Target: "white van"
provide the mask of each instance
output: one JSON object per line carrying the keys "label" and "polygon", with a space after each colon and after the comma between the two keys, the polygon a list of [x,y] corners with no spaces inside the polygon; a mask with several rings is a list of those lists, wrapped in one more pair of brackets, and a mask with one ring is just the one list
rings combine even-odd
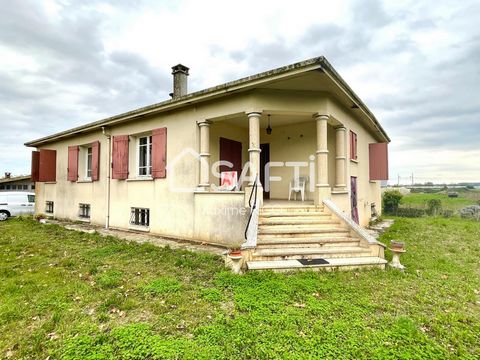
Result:
{"label": "white van", "polygon": [[0,194],[0,221],[5,221],[8,217],[29,214],[33,214],[35,210],[35,194],[27,192],[4,192]]}

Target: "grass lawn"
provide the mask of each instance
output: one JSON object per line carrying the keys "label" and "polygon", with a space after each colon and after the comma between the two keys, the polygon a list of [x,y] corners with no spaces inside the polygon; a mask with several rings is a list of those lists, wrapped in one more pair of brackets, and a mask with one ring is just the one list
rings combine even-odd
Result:
{"label": "grass lawn", "polygon": [[435,358],[480,358],[480,223],[456,218],[420,218],[416,219],[399,219],[382,240],[394,239],[407,242],[407,251],[402,260],[408,269],[403,273],[392,269],[350,272],[250,273],[240,277],[224,270],[221,257],[127,243],[118,239],[69,231],[55,225],[41,225],[31,220],[13,219],[0,223],[0,356],[7,358],[120,359],[169,358],[191,359],[316,358],[420,359]]}
{"label": "grass lawn", "polygon": [[426,201],[433,199],[439,199],[442,203],[442,209],[447,210],[451,210],[456,211],[460,209],[469,205],[473,205],[480,201],[480,191],[476,190],[471,190],[467,191],[463,190],[464,191],[457,191],[459,196],[458,198],[449,198],[447,194],[437,193],[428,194],[422,193],[411,193],[403,197],[401,201],[401,207],[412,207],[426,209]]}

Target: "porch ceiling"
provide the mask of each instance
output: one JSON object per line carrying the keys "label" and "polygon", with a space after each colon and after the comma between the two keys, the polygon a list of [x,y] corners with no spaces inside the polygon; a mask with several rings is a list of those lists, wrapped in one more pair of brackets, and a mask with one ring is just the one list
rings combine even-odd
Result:
{"label": "porch ceiling", "polygon": [[[310,113],[301,114],[295,113],[273,113],[272,111],[270,122],[272,128],[285,125],[301,123],[309,121],[313,121],[312,114]],[[225,123],[233,125],[244,128],[248,128],[249,124],[247,116],[244,114],[232,117],[228,117],[221,120]],[[266,112],[261,114],[260,123],[260,128],[266,128],[268,123],[268,115]]]}

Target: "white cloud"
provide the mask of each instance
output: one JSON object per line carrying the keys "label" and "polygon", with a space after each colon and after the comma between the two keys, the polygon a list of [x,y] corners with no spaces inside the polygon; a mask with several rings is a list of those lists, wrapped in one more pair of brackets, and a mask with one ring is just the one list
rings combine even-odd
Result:
{"label": "white cloud", "polygon": [[21,145],[25,141],[167,98],[171,88],[170,67],[179,62],[191,67],[189,90],[198,90],[254,73],[315,56],[325,55],[377,116],[392,138],[390,163],[392,176],[414,173],[422,178],[440,181],[480,180],[480,169],[478,165],[480,101],[477,96],[480,79],[477,62],[480,55],[480,29],[477,25],[480,6],[476,1],[383,2],[375,0],[351,1],[258,1],[248,0],[240,2],[186,0],[174,2],[116,0],[75,2],[50,0],[41,2],[33,1],[13,2],[3,9],[4,20],[0,25],[0,104],[1,146],[9,151],[0,153],[0,172],[28,173],[30,152]]}

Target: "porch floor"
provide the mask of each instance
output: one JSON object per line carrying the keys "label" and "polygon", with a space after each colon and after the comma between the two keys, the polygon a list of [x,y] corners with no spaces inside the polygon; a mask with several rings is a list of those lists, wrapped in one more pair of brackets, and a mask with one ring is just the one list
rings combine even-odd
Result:
{"label": "porch floor", "polygon": [[263,202],[263,207],[294,207],[313,206],[315,201],[311,200],[304,200],[306,201],[296,200],[298,201],[293,200],[289,201],[288,199],[264,199]]}

